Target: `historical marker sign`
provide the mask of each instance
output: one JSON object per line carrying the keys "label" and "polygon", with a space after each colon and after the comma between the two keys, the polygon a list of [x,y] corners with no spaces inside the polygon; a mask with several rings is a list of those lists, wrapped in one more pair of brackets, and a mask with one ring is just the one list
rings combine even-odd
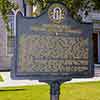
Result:
{"label": "historical marker sign", "polygon": [[73,77],[89,77],[93,76],[92,52],[92,48],[91,35],[92,29],[90,24],[80,24],[75,22],[68,14],[64,6],[60,4],[54,4],[49,8],[48,13],[46,12],[40,16],[36,18],[29,18],[22,16],[20,12],[16,15],[16,49],[14,55],[14,59],[13,63],[14,65],[12,69],[12,77],[16,79],[32,79],[45,80],[66,79],[68,76]]}

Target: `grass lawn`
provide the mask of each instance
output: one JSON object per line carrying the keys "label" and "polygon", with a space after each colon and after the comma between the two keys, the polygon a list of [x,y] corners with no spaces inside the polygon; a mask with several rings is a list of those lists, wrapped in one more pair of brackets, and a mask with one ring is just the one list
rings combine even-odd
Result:
{"label": "grass lawn", "polygon": [[[100,100],[100,82],[90,82],[86,83],[79,83],[63,84],[61,87],[61,93],[60,100]],[[50,100],[49,97],[49,88],[51,88],[47,85],[37,85],[35,86],[26,86],[22,87],[10,88],[0,88],[0,100]]]}

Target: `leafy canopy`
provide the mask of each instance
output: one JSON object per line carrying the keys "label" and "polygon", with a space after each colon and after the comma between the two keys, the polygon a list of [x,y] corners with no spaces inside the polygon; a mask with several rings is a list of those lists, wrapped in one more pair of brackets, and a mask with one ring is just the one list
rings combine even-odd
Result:
{"label": "leafy canopy", "polygon": [[11,11],[11,10],[16,8],[15,4],[13,2],[11,3],[10,1],[6,0],[0,0],[0,14],[1,14],[6,26],[8,31],[10,31],[8,23],[8,15]]}
{"label": "leafy canopy", "polygon": [[[41,8],[41,10],[45,9],[50,2],[60,2],[64,3],[70,12],[73,17],[77,16],[77,14],[78,10],[82,8],[83,10],[87,8],[90,8],[91,10],[91,7],[96,9],[100,9],[100,0],[24,0],[27,2],[31,5],[35,5],[40,4]],[[0,12],[3,17],[4,20],[7,24],[7,16],[12,9],[16,9],[17,6],[13,3],[8,0],[0,0]],[[92,1],[92,4],[95,3],[93,4],[95,5],[91,5],[90,4]],[[90,6],[88,6],[86,5],[90,5]]]}

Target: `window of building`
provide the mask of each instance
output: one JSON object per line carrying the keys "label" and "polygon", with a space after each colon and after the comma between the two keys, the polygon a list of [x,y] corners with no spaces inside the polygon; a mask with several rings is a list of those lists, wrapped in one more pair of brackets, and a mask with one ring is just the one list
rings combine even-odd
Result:
{"label": "window of building", "polygon": [[14,43],[15,39],[14,28],[14,15],[12,11],[8,16],[8,26],[9,24],[10,31],[7,36],[7,55],[13,55],[14,51]]}

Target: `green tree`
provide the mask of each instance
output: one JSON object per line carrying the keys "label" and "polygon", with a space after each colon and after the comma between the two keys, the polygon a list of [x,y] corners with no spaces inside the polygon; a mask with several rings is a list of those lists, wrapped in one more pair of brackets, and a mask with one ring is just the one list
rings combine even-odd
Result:
{"label": "green tree", "polygon": [[41,5],[42,10],[45,9],[48,5],[49,4],[53,2],[59,2],[64,3],[67,8],[70,12],[70,15],[71,13],[72,17],[77,18],[77,13],[79,9],[83,4],[83,1],[85,0],[39,0],[35,1],[40,3],[39,4]]}
{"label": "green tree", "polygon": [[[90,8],[90,10],[92,6],[93,10],[95,8],[96,9],[100,9],[100,0],[24,0],[27,2],[31,5],[40,5],[39,10],[41,7],[41,10],[39,11],[41,11],[47,7],[49,3],[54,2],[61,2],[65,4],[67,8],[70,12],[73,17],[76,18],[77,17],[77,13],[79,10],[80,9],[84,10],[88,8]],[[11,10],[12,9],[13,9],[17,7],[14,3],[12,3],[7,0],[0,0],[0,11],[2,15],[5,22],[7,23],[7,16]],[[93,3],[95,4],[91,6],[90,3],[93,4]]]}
{"label": "green tree", "polygon": [[99,9],[100,11],[100,0],[93,0],[95,4],[95,9]]}
{"label": "green tree", "polygon": [[7,16],[11,11],[12,9],[16,8],[14,3],[12,3],[7,0],[0,0],[0,12],[5,23],[8,31],[9,31],[8,22],[8,16]]}
{"label": "green tree", "polygon": [[76,19],[79,19],[80,21],[81,17],[79,16],[78,15],[79,10],[84,11],[92,11],[94,9],[100,9],[100,0],[37,0],[37,2],[42,2],[40,3],[42,7],[40,8],[45,9],[49,3],[54,2],[61,2],[65,4],[71,15],[73,17]]}

